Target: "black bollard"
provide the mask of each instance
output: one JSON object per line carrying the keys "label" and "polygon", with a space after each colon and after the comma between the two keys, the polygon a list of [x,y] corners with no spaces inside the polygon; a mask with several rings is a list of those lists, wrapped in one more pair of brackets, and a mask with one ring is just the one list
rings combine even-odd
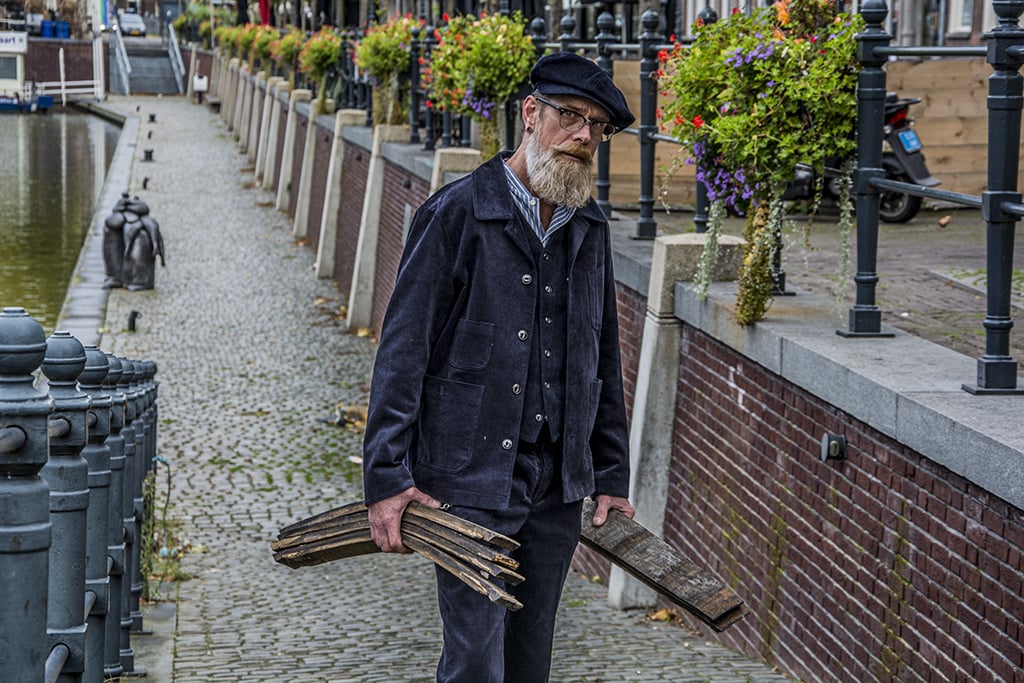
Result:
{"label": "black bollard", "polygon": [[46,343],[42,327],[21,308],[4,308],[0,315],[0,445],[0,559],[0,577],[4,577],[5,599],[0,601],[0,667],[5,681],[40,681],[44,679],[44,667],[47,654],[47,611],[48,557],[51,540],[48,485],[37,475],[48,459],[48,418],[53,408],[52,399],[33,388],[33,374],[45,357]]}
{"label": "black bollard", "polygon": [[111,568],[109,574],[109,604],[105,621],[104,652],[103,658],[105,678],[119,678],[125,673],[120,654],[121,630],[121,617],[125,568],[125,534],[123,509],[125,462],[125,440],[122,433],[125,423],[126,397],[119,387],[122,370],[121,359],[111,354],[106,354],[108,362],[108,373],[103,382],[103,388],[111,395],[110,434],[106,442],[109,451],[111,476],[108,512],[108,544],[107,552],[111,560]]}

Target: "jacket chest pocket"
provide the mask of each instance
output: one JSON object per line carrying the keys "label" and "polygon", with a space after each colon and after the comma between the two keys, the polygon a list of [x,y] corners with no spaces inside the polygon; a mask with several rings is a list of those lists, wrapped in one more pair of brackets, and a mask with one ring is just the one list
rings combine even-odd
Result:
{"label": "jacket chest pocket", "polygon": [[462,370],[477,371],[485,369],[489,363],[493,342],[494,324],[486,322],[464,319],[460,319],[457,324],[448,359],[451,366]]}

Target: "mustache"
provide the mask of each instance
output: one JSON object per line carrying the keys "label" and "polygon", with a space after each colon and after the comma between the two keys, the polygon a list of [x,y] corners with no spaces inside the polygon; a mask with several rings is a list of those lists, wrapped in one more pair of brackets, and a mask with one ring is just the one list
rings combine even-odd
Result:
{"label": "mustache", "polygon": [[558,153],[564,153],[575,157],[588,164],[592,163],[593,156],[590,150],[586,146],[575,144],[566,144],[551,147],[551,151]]}

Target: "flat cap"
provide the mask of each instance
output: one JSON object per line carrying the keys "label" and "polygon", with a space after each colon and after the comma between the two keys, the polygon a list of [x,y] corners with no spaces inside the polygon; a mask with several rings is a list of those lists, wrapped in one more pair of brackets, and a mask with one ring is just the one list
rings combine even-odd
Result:
{"label": "flat cap", "polygon": [[635,116],[630,112],[624,96],[607,74],[592,61],[569,52],[560,52],[545,56],[538,60],[531,71],[530,80],[534,90],[545,95],[572,95],[585,98],[599,105],[609,113],[611,123],[618,128],[629,127],[635,120]]}

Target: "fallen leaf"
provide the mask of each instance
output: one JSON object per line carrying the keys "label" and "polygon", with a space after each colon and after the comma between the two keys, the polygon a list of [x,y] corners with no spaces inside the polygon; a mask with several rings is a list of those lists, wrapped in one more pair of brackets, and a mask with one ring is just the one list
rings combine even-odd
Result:
{"label": "fallen leaf", "polygon": [[952,215],[946,215],[938,220],[938,225],[943,228],[948,226],[952,221]]}
{"label": "fallen leaf", "polygon": [[361,327],[357,329],[356,336],[362,338],[371,336],[371,330],[366,327]]}

